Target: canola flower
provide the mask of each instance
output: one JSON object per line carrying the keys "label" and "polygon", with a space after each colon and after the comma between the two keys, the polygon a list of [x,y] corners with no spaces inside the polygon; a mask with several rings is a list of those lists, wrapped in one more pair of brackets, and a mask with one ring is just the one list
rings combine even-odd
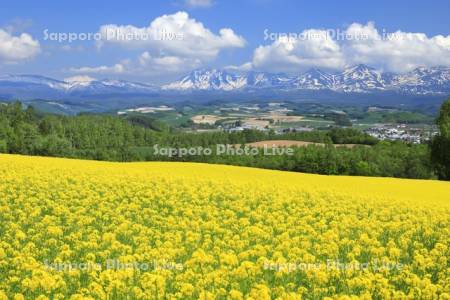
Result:
{"label": "canola flower", "polygon": [[323,176],[227,166],[186,163],[115,163],[8,155],[0,155],[0,299],[450,299],[450,183],[446,182],[380,178]]}

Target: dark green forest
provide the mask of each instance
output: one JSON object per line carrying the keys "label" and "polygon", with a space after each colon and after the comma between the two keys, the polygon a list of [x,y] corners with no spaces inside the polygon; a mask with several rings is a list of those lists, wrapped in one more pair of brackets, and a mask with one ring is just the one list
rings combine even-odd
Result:
{"label": "dark green forest", "polygon": [[[224,132],[187,133],[178,129],[174,129],[159,121],[143,115],[118,116],[82,114],[75,116],[68,116],[45,114],[38,112],[30,106],[25,108],[20,102],[0,105],[0,153],[8,153],[117,161],[148,161],[175,160],[227,164],[322,174],[329,174],[396,177],[429,179],[437,176],[430,158],[430,151],[428,145],[416,145],[399,142],[391,142],[379,141],[358,130],[338,128],[325,131],[293,132],[282,134],[252,130],[230,133]],[[313,145],[295,148],[293,155],[283,155],[267,156],[260,152],[254,155],[218,155],[215,151],[210,155],[171,157],[154,154],[153,146],[178,148],[187,147],[206,147],[218,144],[243,144],[263,140],[295,140],[322,143],[326,145]],[[335,147],[335,144],[361,144],[352,148]]]}

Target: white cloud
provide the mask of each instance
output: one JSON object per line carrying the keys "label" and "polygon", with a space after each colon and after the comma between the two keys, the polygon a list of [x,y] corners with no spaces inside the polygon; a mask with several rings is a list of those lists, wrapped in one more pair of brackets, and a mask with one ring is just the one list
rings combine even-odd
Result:
{"label": "white cloud", "polygon": [[180,73],[188,71],[202,66],[202,62],[198,59],[186,58],[175,56],[152,56],[149,52],[145,51],[134,60],[124,60],[121,62],[110,66],[104,65],[93,67],[87,67],[71,68],[69,72],[81,74],[110,74],[155,75],[163,75]]}
{"label": "white cloud", "polygon": [[212,0],[185,0],[185,5],[187,5],[189,7],[208,7],[212,6],[213,3]]}
{"label": "white cloud", "polygon": [[121,62],[112,66],[106,66],[71,68],[71,72],[82,73],[131,73],[145,75],[158,73],[165,74],[182,72],[197,68],[215,59],[222,50],[229,48],[237,48],[244,47],[246,42],[243,37],[236,35],[231,28],[221,28],[217,35],[212,32],[201,23],[189,17],[187,12],[178,12],[171,15],[163,15],[153,20],[148,27],[139,28],[132,25],[117,25],[113,24],[101,26],[99,30],[102,38],[99,44],[99,48],[111,46],[121,47],[134,50],[141,50],[142,54],[136,58],[125,63]]}
{"label": "white cloud", "polygon": [[377,30],[371,21],[365,25],[357,23],[352,24],[344,30],[345,38],[334,39],[332,34],[324,30],[311,29],[303,31],[297,38],[280,37],[271,44],[259,47],[255,49],[251,63],[253,68],[274,71],[298,72],[313,67],[317,67],[333,69],[340,69],[346,65],[351,65],[361,63],[367,64],[384,70],[396,72],[405,72],[420,66],[434,66],[439,65],[450,66],[450,36],[437,35],[431,38],[422,33],[411,33],[399,31],[389,34]]}
{"label": "white cloud", "polygon": [[375,27],[373,23],[369,23],[365,25],[354,23],[347,28],[346,32],[354,36],[367,36],[367,39],[356,39],[343,42],[343,51],[349,64],[358,63],[367,63],[389,71],[404,72],[420,66],[434,66],[439,65],[450,66],[450,35],[445,37],[440,35],[429,37],[423,33],[413,33],[398,31],[388,34],[380,33]]}
{"label": "white cloud", "polygon": [[258,69],[280,71],[297,71],[301,69],[309,68],[314,66],[318,67],[334,69],[340,68],[344,65],[344,61],[340,47],[336,41],[329,39],[326,31],[311,29],[302,32],[302,36],[310,38],[297,38],[281,37],[268,46],[259,46],[254,52],[252,64],[254,68]]}
{"label": "white cloud", "polygon": [[225,67],[226,70],[235,71],[236,71],[244,72],[252,70],[253,66],[251,62],[249,62],[239,65],[230,65]]}
{"label": "white cloud", "polygon": [[97,80],[97,79],[87,75],[76,75],[78,76],[67,77],[69,78],[64,78],[64,81],[67,82],[91,82]]}
{"label": "white cloud", "polygon": [[39,42],[33,39],[32,36],[26,33],[23,33],[18,36],[14,36],[2,29],[0,29],[0,62],[11,63],[15,63],[24,60],[32,58],[38,54],[41,51]]}
{"label": "white cloud", "polygon": [[68,44],[60,46],[60,49],[67,52],[77,51],[78,52],[84,51],[86,49],[82,46],[84,45],[69,45]]}
{"label": "white cloud", "polygon": [[17,33],[25,31],[32,26],[33,22],[31,19],[15,18],[9,22],[5,27],[4,25],[4,30],[12,34],[13,33]]}
{"label": "white cloud", "polygon": [[177,73],[194,69],[200,67],[202,64],[201,60],[197,59],[188,58],[184,58],[176,56],[159,56],[153,57],[150,53],[146,51],[140,55],[138,59],[139,63],[139,67],[142,73],[153,73],[157,72],[168,73]]}
{"label": "white cloud", "polygon": [[220,29],[218,35],[213,33],[201,23],[189,17],[188,13],[184,12],[178,12],[171,15],[164,15],[153,20],[148,27],[136,27],[132,25],[117,25],[113,24],[101,26],[99,31],[102,37],[101,46],[108,45],[117,45],[128,48],[145,50],[153,54],[163,53],[167,55],[185,57],[192,57],[207,60],[215,58],[221,50],[228,48],[237,48],[245,46],[245,40],[240,36],[236,35],[232,29],[226,28]]}
{"label": "white cloud", "polygon": [[116,74],[125,73],[126,69],[126,65],[122,63],[118,63],[111,66],[102,65],[102,66],[93,67],[89,67],[71,68],[70,71],[76,73],[97,74]]}

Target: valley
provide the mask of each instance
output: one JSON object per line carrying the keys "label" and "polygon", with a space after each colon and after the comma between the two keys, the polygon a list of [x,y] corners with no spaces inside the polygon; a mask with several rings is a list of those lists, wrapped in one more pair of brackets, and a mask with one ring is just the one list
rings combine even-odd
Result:
{"label": "valley", "polygon": [[118,111],[117,115],[126,116],[138,115],[161,121],[172,127],[185,132],[237,132],[247,130],[257,130],[265,132],[273,131],[277,135],[292,132],[310,132],[316,130],[328,130],[338,127],[351,127],[363,131],[380,140],[400,140],[412,143],[419,143],[426,142],[437,133],[433,115],[410,110],[406,108],[400,109],[393,107],[381,107],[375,106],[359,107],[340,105],[327,105],[315,103],[298,103],[287,101],[270,102],[261,100],[257,102],[198,105],[190,105],[185,103],[181,105],[165,106],[153,108],[149,107],[139,107]]}

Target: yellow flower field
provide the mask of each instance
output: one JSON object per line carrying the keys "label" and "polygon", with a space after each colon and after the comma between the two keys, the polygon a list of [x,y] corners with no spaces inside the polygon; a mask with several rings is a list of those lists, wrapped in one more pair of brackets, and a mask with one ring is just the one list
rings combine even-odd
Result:
{"label": "yellow flower field", "polygon": [[225,166],[187,163],[115,163],[6,155],[0,155],[0,299],[282,299],[446,299],[450,298],[450,182],[378,178],[325,176]]}

